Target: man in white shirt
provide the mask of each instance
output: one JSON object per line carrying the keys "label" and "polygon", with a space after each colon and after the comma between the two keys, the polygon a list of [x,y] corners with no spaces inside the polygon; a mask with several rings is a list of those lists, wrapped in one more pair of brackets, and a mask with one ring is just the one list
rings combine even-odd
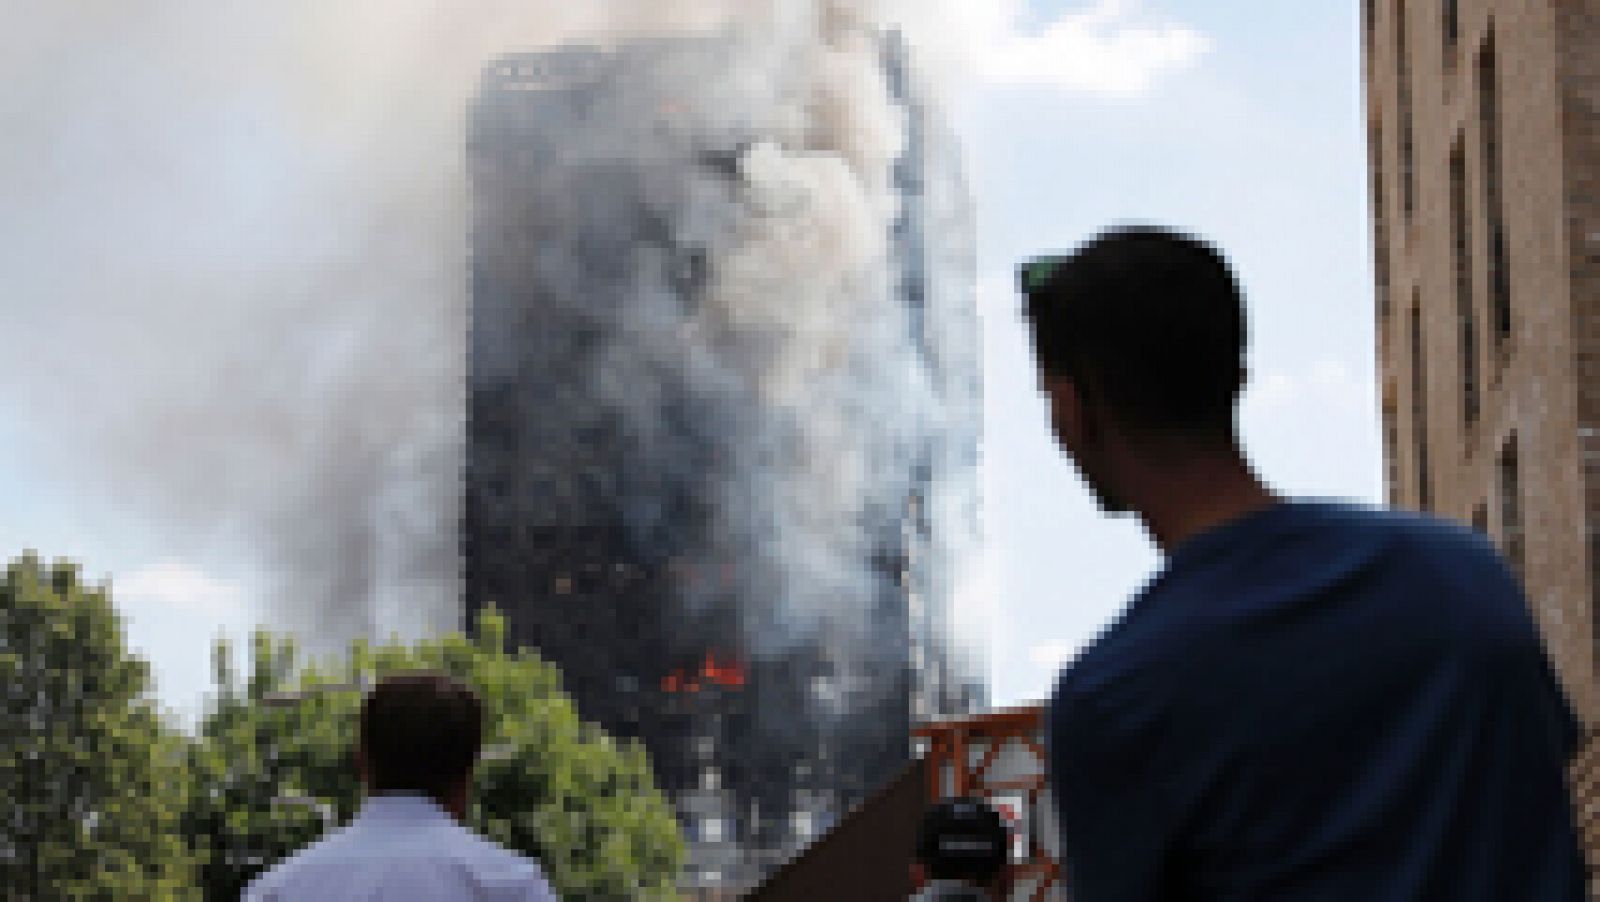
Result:
{"label": "man in white shirt", "polygon": [[463,826],[473,768],[482,744],[484,706],[472,690],[441,673],[417,672],[385,677],[362,702],[356,761],[368,798],[352,822],[267,871],[244,890],[244,902],[295,902],[355,900],[366,902],[555,902],[556,898],[538,864],[480,837]]}

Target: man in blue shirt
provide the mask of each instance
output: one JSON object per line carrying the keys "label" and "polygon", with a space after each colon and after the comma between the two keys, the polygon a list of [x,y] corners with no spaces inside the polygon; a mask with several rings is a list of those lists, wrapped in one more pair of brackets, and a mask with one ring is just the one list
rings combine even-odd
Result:
{"label": "man in blue shirt", "polygon": [[1245,378],[1245,313],[1235,277],[1213,247],[1152,226],[1106,232],[1070,256],[1038,258],[1021,268],[1022,290],[1056,436],[1104,511],[1137,514],[1167,560],[1115,623],[1062,674],[1049,705],[1050,780],[1062,825],[1067,885],[1074,902],[1141,902],[1145,900],[1575,902],[1583,897],[1583,869],[1565,777],[1577,730],[1516,579],[1483,536],[1440,519],[1330,502],[1282,499],[1263,484],[1239,449],[1235,409]]}
{"label": "man in blue shirt", "polygon": [[483,730],[483,703],[468,687],[438,672],[415,672],[387,676],[363,700],[356,760],[369,797],[352,822],[266,872],[246,889],[243,902],[343,902],[557,902],[538,864],[480,837],[464,826],[472,769],[480,750]]}

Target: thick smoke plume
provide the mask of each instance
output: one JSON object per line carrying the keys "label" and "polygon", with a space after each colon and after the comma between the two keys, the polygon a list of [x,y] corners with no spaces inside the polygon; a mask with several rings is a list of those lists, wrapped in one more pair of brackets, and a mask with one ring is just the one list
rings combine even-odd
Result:
{"label": "thick smoke plume", "polygon": [[[737,38],[715,71],[683,72],[687,111],[756,137],[738,157],[740,214],[681,224],[715,239],[706,310],[680,336],[697,353],[686,378],[708,386],[735,377],[718,338],[738,338],[738,379],[754,373],[761,401],[782,415],[749,425],[728,464],[721,528],[755,558],[769,608],[753,642],[780,646],[788,631],[845,628],[869,592],[861,511],[904,499],[916,425],[950,414],[949,393],[914,355],[886,266],[895,161],[907,142],[905,115],[889,99],[877,36],[889,13],[869,0],[555,2],[367,0],[144,5],[86,2],[8,4],[0,46],[0,190],[0,271],[7,276],[0,323],[9,338],[0,365],[7,401],[71,482],[116,504],[178,554],[226,556],[257,571],[263,617],[327,652],[354,635],[417,635],[459,625],[457,556],[470,226],[464,148],[467,112],[485,63],[507,52],[584,41],[601,45],[662,34],[714,33]],[[620,379],[613,397],[649,433],[648,385]]]}

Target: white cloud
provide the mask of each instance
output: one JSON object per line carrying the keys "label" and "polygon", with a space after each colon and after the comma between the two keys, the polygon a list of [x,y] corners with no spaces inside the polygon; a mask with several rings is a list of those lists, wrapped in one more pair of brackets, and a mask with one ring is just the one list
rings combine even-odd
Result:
{"label": "white cloud", "polygon": [[1322,400],[1348,408],[1365,408],[1371,406],[1369,399],[1370,392],[1368,384],[1357,377],[1352,368],[1342,361],[1327,359],[1315,363],[1309,374],[1309,380],[1315,392]]}
{"label": "white cloud", "polygon": [[1271,414],[1290,408],[1311,405],[1319,409],[1336,408],[1343,412],[1365,410],[1372,406],[1370,384],[1358,377],[1350,365],[1338,359],[1324,358],[1303,367],[1267,370],[1252,382],[1244,401],[1252,414]]}
{"label": "white cloud", "polygon": [[190,613],[214,616],[239,609],[242,601],[242,589],[236,584],[217,579],[179,561],[169,559],[144,567],[112,581],[113,598],[125,609],[136,606],[153,604],[162,605]]}
{"label": "white cloud", "polygon": [[1038,643],[1031,646],[1028,650],[1027,655],[1031,663],[1036,667],[1053,671],[1061,666],[1078,651],[1078,646],[1070,642],[1057,640]]}
{"label": "white cloud", "polygon": [[1277,411],[1291,406],[1303,396],[1301,380],[1287,370],[1270,370],[1253,379],[1246,392],[1243,403],[1250,411],[1264,413]]}
{"label": "white cloud", "polygon": [[1024,0],[949,0],[943,16],[942,40],[960,48],[954,53],[980,82],[1001,87],[1046,87],[1074,93],[1116,97],[1137,96],[1150,90],[1159,79],[1194,65],[1212,47],[1208,36],[1190,27],[1158,18],[1142,9],[1139,0],[1094,0],[1037,28],[1028,27]]}

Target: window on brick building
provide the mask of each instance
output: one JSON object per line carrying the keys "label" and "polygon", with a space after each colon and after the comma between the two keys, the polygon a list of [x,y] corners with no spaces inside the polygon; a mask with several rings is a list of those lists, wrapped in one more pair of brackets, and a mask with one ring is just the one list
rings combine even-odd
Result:
{"label": "window on brick building", "polygon": [[1504,444],[1498,463],[1501,522],[1501,539],[1504,553],[1519,576],[1525,576],[1525,556],[1518,440],[1513,434]]}
{"label": "window on brick building", "polygon": [[1417,508],[1428,511],[1432,504],[1428,433],[1426,359],[1419,294],[1414,291],[1410,312],[1411,415],[1415,456],[1417,491]]}
{"label": "window on brick building", "polygon": [[1593,611],[1593,626],[1596,642],[1596,652],[1600,654],[1600,426],[1584,425],[1578,428],[1578,440],[1588,492],[1586,516]]}
{"label": "window on brick building", "polygon": [[1398,433],[1397,412],[1392,398],[1385,398],[1383,421],[1383,442],[1385,466],[1385,495],[1386,501],[1391,507],[1400,503],[1399,488]]}
{"label": "window on brick building", "polygon": [[1384,193],[1383,150],[1383,131],[1381,123],[1375,121],[1371,127],[1370,142],[1371,198],[1374,227],[1374,257],[1376,297],[1380,330],[1384,328],[1387,321],[1390,306],[1389,297],[1391,263]]}
{"label": "window on brick building", "polygon": [[1477,109],[1481,144],[1482,176],[1488,247],[1488,287],[1496,348],[1502,347],[1512,332],[1511,293],[1503,196],[1501,146],[1502,142],[1496,53],[1492,31],[1480,52],[1476,69]]}
{"label": "window on brick building", "polygon": [[1591,510],[1588,516],[1588,531],[1591,575],[1592,617],[1592,628],[1595,632],[1596,644],[1596,652],[1600,654],[1600,512]]}
{"label": "window on brick building", "polygon": [[1452,59],[1457,44],[1459,40],[1459,5],[1458,0],[1442,0],[1441,6],[1442,20],[1442,38],[1447,60]]}
{"label": "window on brick building", "polygon": [[1459,135],[1452,148],[1450,159],[1450,194],[1454,279],[1459,338],[1463,422],[1469,426],[1477,422],[1480,406],[1480,391],[1477,349],[1477,328],[1473,295],[1470,232],[1467,205],[1467,178],[1464,140]]}
{"label": "window on brick building", "polygon": [[1398,111],[1400,122],[1400,174],[1402,182],[1402,207],[1405,220],[1409,224],[1414,216],[1416,200],[1415,177],[1415,140],[1414,135],[1409,53],[1407,34],[1407,4],[1402,0],[1395,6],[1394,41]]}

